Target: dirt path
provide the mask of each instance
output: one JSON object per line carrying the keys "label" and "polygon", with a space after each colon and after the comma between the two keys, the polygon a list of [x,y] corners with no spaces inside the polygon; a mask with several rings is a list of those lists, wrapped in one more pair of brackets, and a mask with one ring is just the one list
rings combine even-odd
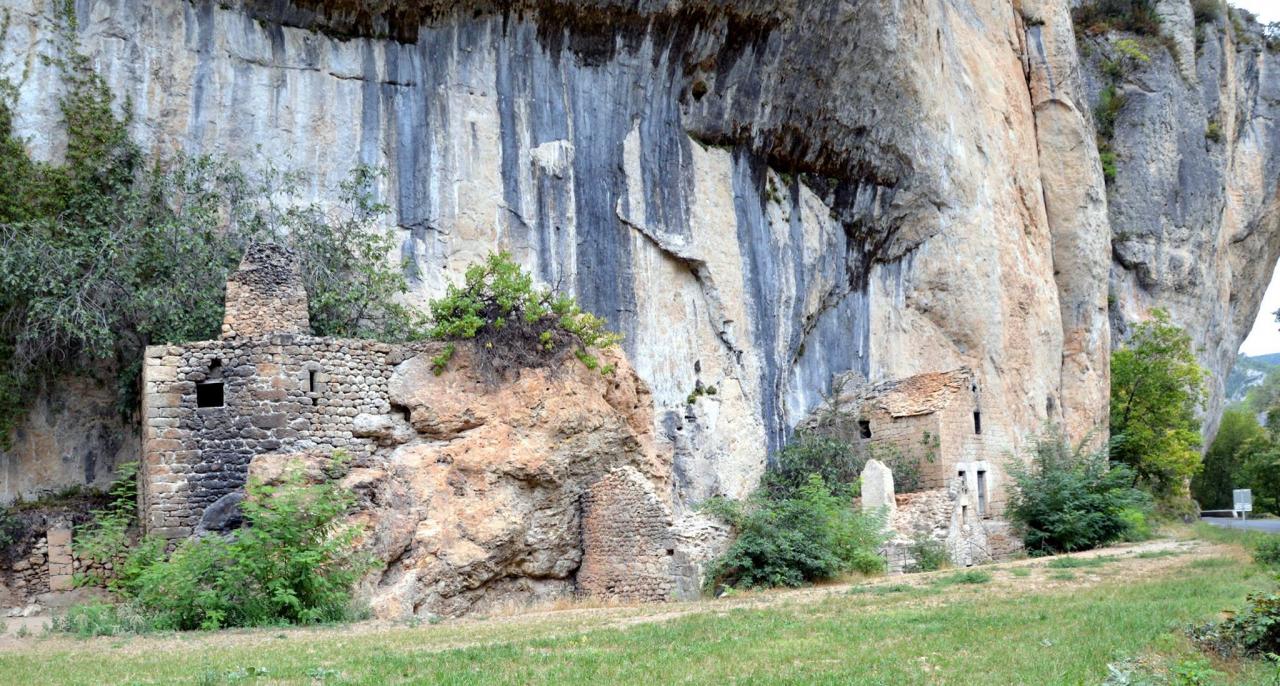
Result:
{"label": "dirt path", "polygon": [[[196,643],[207,648],[237,647],[285,638],[324,638],[383,633],[396,634],[412,628],[422,650],[445,650],[512,640],[535,632],[544,637],[670,621],[696,613],[722,613],[737,609],[756,609],[774,606],[817,604],[830,597],[856,591],[873,593],[877,587],[892,585],[927,587],[961,570],[952,569],[928,573],[890,576],[790,590],[736,593],[727,597],[661,604],[601,606],[564,602],[549,606],[516,607],[487,616],[448,620],[431,626],[418,622],[369,621],[331,627],[279,629],[232,630],[205,634],[168,634],[128,638],[110,637],[82,640],[44,633],[49,617],[6,618],[0,636],[0,652],[16,650],[92,650],[96,642],[119,649],[121,640],[128,640],[125,650],[190,650]],[[1038,593],[1067,587],[1096,584],[1121,574],[1129,578],[1158,575],[1197,558],[1241,556],[1239,548],[1196,540],[1164,539],[1065,556],[1019,560],[975,568],[992,574],[992,583],[965,588],[1006,596]],[[1104,564],[1063,569],[1049,567],[1059,557],[1108,558]],[[926,606],[946,604],[955,592],[946,590],[908,601]]]}

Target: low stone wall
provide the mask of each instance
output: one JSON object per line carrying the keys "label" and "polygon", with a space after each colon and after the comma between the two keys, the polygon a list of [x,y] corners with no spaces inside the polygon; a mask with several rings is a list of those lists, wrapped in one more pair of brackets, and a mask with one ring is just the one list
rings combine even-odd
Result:
{"label": "low stone wall", "polygon": [[9,563],[0,565],[0,607],[27,607],[46,593],[73,590],[77,576],[91,574],[100,578],[110,578],[114,570],[112,562],[103,565],[82,559],[72,551],[72,526],[65,522],[55,522],[44,528],[27,531],[27,540],[20,544],[25,553]]}

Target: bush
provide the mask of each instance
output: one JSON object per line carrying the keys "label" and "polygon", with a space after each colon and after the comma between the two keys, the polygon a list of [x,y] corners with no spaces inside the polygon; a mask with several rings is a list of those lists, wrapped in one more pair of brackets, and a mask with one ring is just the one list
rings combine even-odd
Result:
{"label": "bush", "polygon": [[359,531],[341,524],[354,498],[331,481],[307,486],[300,471],[293,470],[278,487],[252,483],[247,488],[249,496],[242,504],[246,526],[225,537],[213,536],[184,540],[166,560],[163,540],[148,537],[119,563],[119,574],[112,586],[126,598],[126,606],[110,610],[90,606],[79,608],[62,630],[78,633],[115,631],[104,627],[120,625],[119,631],[134,631],[143,617],[148,629],[183,630],[276,624],[305,624],[349,618],[352,587],[368,567],[368,559],[351,548]]}
{"label": "bush", "polygon": [[926,534],[917,534],[908,550],[913,562],[906,567],[905,571],[911,573],[936,571],[942,569],[949,561],[944,543]]}
{"label": "bush", "polygon": [[874,573],[883,571],[885,562],[878,552],[885,539],[883,517],[853,512],[847,489],[832,490],[816,473],[790,498],[774,498],[763,488],[744,502],[713,500],[705,507],[730,523],[738,534],[730,548],[709,566],[706,584],[712,589],[723,587],[750,588],[800,585],[804,583],[829,579],[851,572]]}
{"label": "bush", "polygon": [[1139,509],[1133,508],[1128,508],[1121,511],[1118,515],[1123,522],[1125,527],[1121,537],[1125,542],[1139,542],[1149,540],[1154,537],[1155,533],[1147,513]]}
{"label": "bush", "polygon": [[250,485],[242,506],[246,525],[227,538],[212,536],[184,541],[167,560],[144,567],[126,589],[142,609],[155,614],[157,627],[185,630],[283,623],[304,624],[345,619],[350,608],[352,587],[368,567],[368,560],[351,550],[358,531],[342,525],[341,520],[353,503],[353,497],[331,482],[305,486],[301,472],[293,471],[281,486]]}
{"label": "bush", "polygon": [[[591,350],[611,347],[622,339],[618,334],[608,331],[604,320],[581,309],[571,296],[534,288],[532,276],[524,272],[508,253],[489,254],[484,264],[473,264],[466,269],[463,286],[450,285],[444,297],[430,302],[431,319],[430,338],[443,341],[474,341],[481,368],[497,376],[514,369],[547,365],[557,359],[560,353],[570,349],[588,367],[606,374],[613,372],[610,365],[601,368]],[[442,373],[455,350],[451,345],[433,361],[437,373]]]}
{"label": "bush", "polygon": [[1263,566],[1280,567],[1280,536],[1274,535],[1258,539],[1253,547],[1253,558],[1256,563]]}
{"label": "bush", "polygon": [[1225,657],[1265,656],[1280,654],[1280,592],[1274,589],[1268,592],[1251,594],[1246,599],[1246,607],[1222,622],[1193,627],[1188,632],[1192,639],[1206,649]]}
{"label": "bush", "polygon": [[154,630],[154,618],[128,603],[114,605],[97,602],[70,607],[64,615],[52,617],[49,630],[71,634],[80,638],[147,633]]}
{"label": "bush", "polygon": [[1151,510],[1150,496],[1133,486],[1134,473],[1123,465],[1109,465],[1105,451],[1089,454],[1080,447],[1072,449],[1056,429],[1036,439],[1029,464],[1014,460],[1008,468],[1014,482],[1007,513],[1022,531],[1024,543],[1030,554],[1080,551],[1098,547],[1121,539],[1131,531],[1135,511],[1144,514]]}
{"label": "bush", "polygon": [[1192,0],[1192,6],[1195,24],[1200,24],[1215,23],[1222,18],[1223,10],[1223,5],[1222,0]]}

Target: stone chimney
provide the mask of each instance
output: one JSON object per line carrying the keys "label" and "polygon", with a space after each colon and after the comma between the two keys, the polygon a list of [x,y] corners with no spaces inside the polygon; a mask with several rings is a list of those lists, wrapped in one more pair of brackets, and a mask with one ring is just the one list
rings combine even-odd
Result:
{"label": "stone chimney", "polygon": [[248,248],[237,271],[229,277],[226,288],[225,314],[222,329],[222,339],[251,337],[268,333],[310,334],[307,296],[302,281],[299,258],[293,251],[280,245],[268,243],[255,243]]}

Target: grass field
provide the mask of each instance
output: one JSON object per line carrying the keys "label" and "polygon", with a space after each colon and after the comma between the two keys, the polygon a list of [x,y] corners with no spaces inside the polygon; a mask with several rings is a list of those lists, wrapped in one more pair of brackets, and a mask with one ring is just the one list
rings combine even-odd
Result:
{"label": "grass field", "polygon": [[1270,583],[1270,576],[1250,564],[1240,548],[1229,543],[1183,542],[1109,551],[1096,562],[1058,563],[1036,560],[983,568],[980,573],[948,571],[782,593],[745,594],[719,600],[643,607],[579,608],[418,625],[363,624],[302,630],[263,630],[80,640],[56,636],[0,641],[0,683],[7,684],[667,684],[1099,684],[1108,676],[1108,664],[1143,663],[1158,671],[1190,673],[1196,679],[1171,683],[1271,683],[1264,665],[1212,664],[1198,657],[1181,636],[1181,627],[1238,606],[1246,593]]}

